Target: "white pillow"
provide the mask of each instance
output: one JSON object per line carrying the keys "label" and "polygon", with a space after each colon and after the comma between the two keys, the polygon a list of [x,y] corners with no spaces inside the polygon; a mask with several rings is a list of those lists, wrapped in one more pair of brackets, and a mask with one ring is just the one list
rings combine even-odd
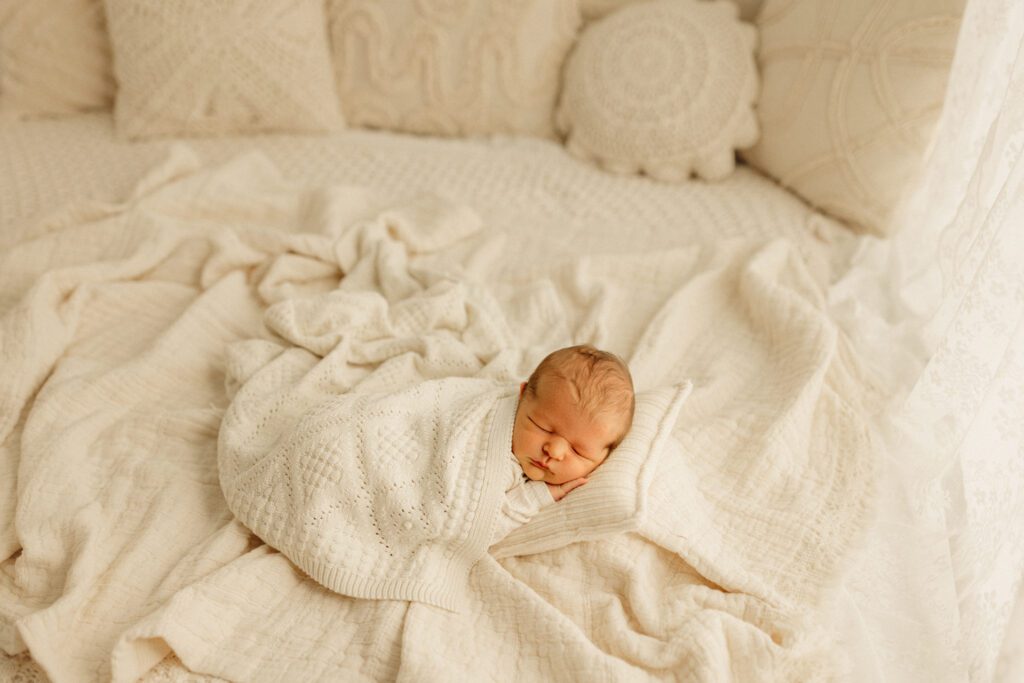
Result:
{"label": "white pillow", "polygon": [[333,82],[323,0],[239,0],[225,3],[205,0],[105,0],[118,89],[115,107],[115,123],[119,134],[132,139],[156,136],[235,134],[268,131],[324,132],[345,127]]}
{"label": "white pillow", "polygon": [[737,7],[726,0],[699,2],[692,0],[661,0],[627,6],[586,27],[568,61],[556,120],[560,131],[567,135],[567,147],[577,157],[595,160],[610,171],[627,174],[641,172],[665,181],[683,181],[693,173],[711,181],[723,178],[734,170],[735,148],[752,145],[759,134],[753,106],[757,96],[757,71],[754,59],[756,30],[737,19]]}
{"label": "white pillow", "polygon": [[415,133],[452,136],[509,133],[554,137],[553,114],[560,83],[560,70],[581,22],[576,0],[469,0],[433,2],[418,0],[329,0],[329,10],[337,87],[347,121],[352,125]]}
{"label": "white pillow", "polygon": [[102,0],[3,0],[0,4],[0,110],[6,118],[27,118],[46,115],[62,115],[111,107],[115,88],[103,9]]}
{"label": "white pillow", "polygon": [[918,170],[942,107],[964,0],[848,0],[824,3],[818,0],[766,0],[757,21],[761,36],[759,52],[763,83],[758,107],[762,130],[760,143],[742,155],[752,165],[777,179],[810,203],[860,229],[883,235],[892,231],[888,221],[903,192]]}
{"label": "white pillow", "polygon": [[498,558],[544,552],[578,541],[593,540],[637,529],[646,511],[647,492],[660,454],[676,423],[681,406],[692,391],[692,383],[688,382],[637,394],[634,421],[628,435],[609,457],[590,476],[587,484],[574,490],[560,501],[543,508],[527,523],[517,528],[489,549],[489,553]]}

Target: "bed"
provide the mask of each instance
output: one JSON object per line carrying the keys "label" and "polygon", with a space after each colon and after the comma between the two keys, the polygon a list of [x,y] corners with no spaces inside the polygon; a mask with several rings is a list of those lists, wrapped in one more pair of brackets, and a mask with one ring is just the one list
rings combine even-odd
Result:
{"label": "bed", "polygon": [[[624,168],[558,135],[438,130],[429,116],[382,123],[380,100],[360,100],[339,83],[348,124],[331,132],[149,131],[125,101],[97,110],[9,118],[0,125],[0,308],[3,312],[3,571],[0,575],[0,635],[4,672],[21,680],[597,680],[985,680],[995,663],[961,651],[956,586],[921,572],[943,572],[886,460],[881,407],[898,390],[834,302],[838,285],[850,302],[850,266],[865,247],[886,240],[879,212],[897,201],[849,202],[820,187],[827,165],[808,177],[766,170],[779,151],[757,146],[724,174],[716,163],[690,159],[682,179],[670,165]],[[280,379],[341,393],[368,376],[378,382],[476,374],[514,383],[550,348],[583,341],[612,349],[628,360],[641,395],[688,380],[694,388],[666,430],[654,430],[624,481],[601,480],[560,502],[557,532],[532,521],[474,565],[461,612],[397,600],[363,600],[327,591],[232,516],[218,482],[218,430],[236,392],[280,353],[303,353],[305,373]],[[113,0],[106,7],[120,89],[139,88],[125,58],[145,13]],[[571,43],[627,2],[558,5]],[[944,46],[947,72],[962,3],[924,11]],[[785,25],[786,3],[741,4],[765,36]],[[337,2],[363,37],[385,35],[350,2]],[[367,296],[384,312],[376,328],[364,321]],[[454,5],[433,4],[431,19],[450,23]],[[298,2],[287,11],[323,11],[322,3]],[[336,14],[326,36],[341,45]],[[761,53],[762,76],[775,53]],[[941,104],[944,80],[931,93]]]}

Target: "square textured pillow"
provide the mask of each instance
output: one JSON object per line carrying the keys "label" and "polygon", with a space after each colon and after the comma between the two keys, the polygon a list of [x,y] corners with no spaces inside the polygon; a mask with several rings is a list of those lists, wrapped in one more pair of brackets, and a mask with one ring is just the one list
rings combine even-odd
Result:
{"label": "square textured pillow", "polygon": [[235,0],[230,2],[205,0],[105,0],[118,89],[115,106],[115,122],[118,135],[132,139],[162,136],[234,134],[275,131],[324,132],[345,127],[334,85],[323,0]]}
{"label": "square textured pillow", "polygon": [[757,20],[761,38],[759,55],[763,83],[758,109],[762,131],[760,143],[743,153],[747,161],[817,207],[860,230],[885,236],[895,228],[888,223],[903,193],[918,171],[941,111],[965,0],[894,0],[882,3],[875,0],[766,0]]}
{"label": "square textured pillow", "polygon": [[1,0],[0,5],[0,112],[6,118],[28,118],[71,114],[110,107],[114,98],[114,82],[102,0]]}
{"label": "square textured pillow", "polygon": [[488,550],[496,558],[533,554],[558,548],[578,541],[593,540],[637,529],[646,510],[646,498],[657,460],[676,423],[681,406],[692,391],[692,383],[688,381],[681,384],[638,393],[633,424],[627,436],[608,459],[591,475],[587,484],[574,490],[563,500],[545,507],[527,523],[519,527]]}
{"label": "square textured pillow", "polygon": [[571,47],[581,20],[576,0],[518,0],[514,2],[486,0],[427,2],[420,0],[329,0],[330,28],[337,87],[349,125],[412,133],[452,136],[507,133],[554,137],[553,111],[559,89],[562,61]]}

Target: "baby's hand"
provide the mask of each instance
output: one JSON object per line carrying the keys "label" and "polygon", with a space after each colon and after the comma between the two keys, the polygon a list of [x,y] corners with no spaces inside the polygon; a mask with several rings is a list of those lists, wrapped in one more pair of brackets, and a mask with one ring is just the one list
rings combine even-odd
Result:
{"label": "baby's hand", "polygon": [[555,501],[559,501],[572,490],[584,484],[588,481],[584,476],[558,485],[548,483],[547,485],[551,494]]}

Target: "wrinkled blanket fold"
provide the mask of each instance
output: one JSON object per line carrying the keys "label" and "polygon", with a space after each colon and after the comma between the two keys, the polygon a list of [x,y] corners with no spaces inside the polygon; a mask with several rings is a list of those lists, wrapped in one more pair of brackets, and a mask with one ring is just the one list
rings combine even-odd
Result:
{"label": "wrinkled blanket fold", "polygon": [[[189,669],[237,681],[308,680],[818,680],[834,676],[843,654],[831,640],[822,612],[871,521],[876,451],[864,416],[871,385],[825,312],[822,294],[796,250],[784,241],[739,240],[646,253],[573,256],[557,267],[531,267],[528,255],[509,255],[473,209],[428,197],[396,205],[355,187],[312,187],[286,179],[259,153],[207,169],[188,148],[179,147],[120,204],[85,202],[60,210],[36,227],[33,237],[0,254],[0,644],[8,654],[28,650],[53,681],[137,680],[172,650]],[[332,397],[404,391],[417,384],[454,377],[511,386],[553,348],[585,341],[626,357],[640,391],[692,378],[695,386],[654,474],[639,531],[520,557],[482,557],[454,590],[464,608],[457,613],[417,601],[356,599],[326,589],[238,521],[223,494],[217,468],[217,442],[231,401],[263,384],[276,390],[237,404],[236,424],[256,424],[246,453],[273,453],[303,414]]]}

